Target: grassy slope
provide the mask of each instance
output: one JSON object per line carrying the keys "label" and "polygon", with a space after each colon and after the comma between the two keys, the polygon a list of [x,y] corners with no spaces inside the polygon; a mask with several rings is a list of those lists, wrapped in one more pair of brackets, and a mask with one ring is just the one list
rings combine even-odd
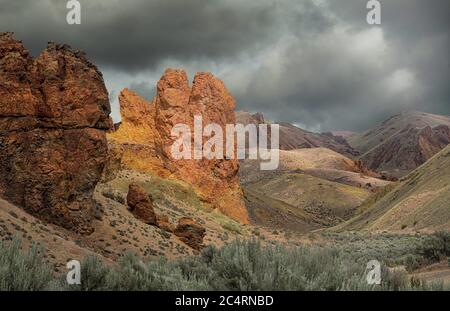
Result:
{"label": "grassy slope", "polygon": [[[297,213],[308,213],[316,223],[320,223],[324,226],[334,225],[346,218],[358,206],[370,195],[367,190],[338,183],[332,182],[308,175],[296,173],[286,173],[272,178],[264,179],[246,186],[247,191],[251,191],[254,195],[257,194],[264,198],[268,198],[282,202],[299,211],[295,213],[287,212],[294,217],[300,216],[300,219],[309,221]],[[270,206],[275,209],[279,209],[280,204]]]}
{"label": "grassy slope", "polygon": [[299,209],[282,201],[274,199],[259,192],[251,188],[244,188],[244,195],[249,213],[252,220],[255,225],[261,225],[280,229],[286,229],[293,230],[297,232],[308,232],[321,227],[314,217],[310,214],[301,209]]}
{"label": "grassy slope", "polygon": [[206,228],[206,235],[204,241],[206,245],[213,244],[217,246],[221,246],[237,237],[250,236],[250,230],[210,208],[198,198],[192,188],[181,182],[170,180],[131,171],[120,171],[116,178],[106,183],[98,183],[94,196],[96,201],[95,216],[92,223],[96,231],[88,236],[79,236],[61,228],[41,221],[20,208],[0,199],[0,241],[8,242],[16,236],[20,237],[24,248],[28,249],[32,242],[45,246],[46,255],[45,260],[57,271],[66,271],[65,264],[70,260],[75,259],[80,260],[88,255],[94,254],[109,262],[115,262],[124,252],[129,251],[137,254],[143,258],[162,256],[169,259],[192,254],[192,250],[177,237],[156,227],[147,225],[136,219],[127,209],[126,202],[128,186],[131,181],[138,183],[144,187],[153,198],[157,215],[167,216],[172,225],[176,225],[181,217],[190,217],[196,220]]}
{"label": "grassy slope", "polygon": [[240,163],[240,179],[242,184],[252,183],[260,179],[273,178],[283,173],[291,172],[302,173],[335,182],[360,187],[364,187],[368,184],[375,188],[388,184],[389,182],[379,179],[361,174],[361,169],[352,159],[326,148],[307,148],[287,151],[279,150],[280,161],[278,169],[274,171],[261,171],[259,165],[259,161],[246,159]]}
{"label": "grassy slope", "polygon": [[[22,247],[26,249],[30,248],[33,243],[42,247],[45,253],[44,260],[52,263],[55,272],[67,271],[65,265],[69,260],[76,259],[81,259],[89,255],[93,255],[94,252],[81,246],[77,236],[70,232],[64,229],[44,222],[25,212],[24,210],[5,201],[0,198],[0,242],[7,242],[12,240],[16,237],[22,239]],[[103,256],[101,260],[108,261]]]}
{"label": "grassy slope", "polygon": [[[442,259],[448,259],[450,248],[450,237],[449,233],[430,236],[410,235],[384,235],[370,236],[353,233],[347,234],[328,234],[327,238],[328,244],[320,247],[300,244],[265,244],[260,241],[235,241],[219,249],[212,247],[203,250],[200,256],[187,256],[170,261],[159,259],[143,260],[130,253],[123,253],[114,267],[107,266],[95,257],[88,257],[83,260],[81,266],[81,286],[68,286],[65,281],[65,273],[52,275],[49,267],[45,265],[41,254],[34,249],[29,252],[22,252],[17,241],[9,245],[0,244],[0,290],[79,290],[83,291],[104,290],[124,290],[128,291],[147,290],[229,290],[233,291],[264,290],[439,290],[450,289],[442,284],[449,270],[441,261],[439,270],[434,269],[434,275],[424,275],[424,279],[438,283],[426,283],[420,280],[421,275],[415,274],[408,276],[407,271],[398,266],[429,271],[422,265],[436,264]],[[366,279],[368,261],[375,258],[382,264],[381,285],[368,285]]]}
{"label": "grassy slope", "polygon": [[373,197],[360,208],[360,214],[347,222],[333,229],[336,230],[360,230],[364,229],[369,230],[439,230],[450,229],[450,145],[423,165],[411,173],[401,181],[390,191],[386,191],[385,195],[378,194],[378,197]]}

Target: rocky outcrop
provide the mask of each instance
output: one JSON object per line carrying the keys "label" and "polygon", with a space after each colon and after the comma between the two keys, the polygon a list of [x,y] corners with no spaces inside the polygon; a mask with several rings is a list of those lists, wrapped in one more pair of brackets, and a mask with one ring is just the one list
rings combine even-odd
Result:
{"label": "rocky outcrop", "polygon": [[171,223],[168,216],[166,215],[157,215],[157,223],[159,228],[167,232],[173,233],[174,231],[174,227]]}
{"label": "rocky outcrop", "polygon": [[121,146],[116,144],[114,141],[108,141],[108,152],[105,165],[100,183],[106,183],[116,178],[122,167],[123,150]]}
{"label": "rocky outcrop", "polygon": [[180,240],[192,248],[196,250],[201,250],[203,246],[203,239],[206,233],[205,228],[198,224],[191,218],[184,217],[180,219],[178,224],[173,233],[180,238]]}
{"label": "rocky outcrop", "polygon": [[0,196],[7,200],[44,220],[81,233],[89,233],[93,231],[91,224],[93,200],[92,193],[101,176],[105,163],[107,151],[106,131],[111,127],[110,106],[106,89],[101,74],[94,65],[90,63],[82,52],[74,50],[67,46],[49,43],[47,47],[36,59],[32,58],[21,42],[14,39],[11,33],[1,33],[0,39]]}
{"label": "rocky outcrop", "polygon": [[181,180],[191,185],[202,200],[208,204],[241,223],[248,223],[248,217],[238,179],[238,161],[234,159],[213,160],[203,159],[199,160],[191,159],[175,160],[171,153],[171,148],[175,138],[170,133],[176,124],[186,124],[193,130],[194,116],[202,116],[203,124],[216,123],[225,131],[225,124],[234,124],[236,120],[234,112],[235,102],[222,82],[209,73],[197,73],[191,88],[185,71],[168,69],[157,84],[157,95],[151,104],[127,89],[123,90],[119,98],[121,108],[122,122],[117,131],[109,134],[109,138],[122,146],[124,153],[122,160],[123,165],[128,168],[154,173],[165,178],[172,178]]}
{"label": "rocky outcrop", "polygon": [[163,177],[169,177],[170,174],[164,165],[162,157],[163,157],[161,150],[158,150],[156,145],[160,140],[160,135],[156,129],[155,120],[155,105],[150,103],[130,90],[124,88],[119,96],[120,109],[122,119],[120,126],[116,126],[116,130],[108,134],[108,140],[111,151],[117,154],[121,154],[121,162],[124,168],[133,169],[145,172],[151,172]]}
{"label": "rocky outcrop", "polygon": [[133,183],[129,185],[129,190],[127,196],[127,204],[131,213],[138,219],[149,225],[157,225],[157,217],[154,211],[153,204],[151,198],[144,189],[140,186]]}

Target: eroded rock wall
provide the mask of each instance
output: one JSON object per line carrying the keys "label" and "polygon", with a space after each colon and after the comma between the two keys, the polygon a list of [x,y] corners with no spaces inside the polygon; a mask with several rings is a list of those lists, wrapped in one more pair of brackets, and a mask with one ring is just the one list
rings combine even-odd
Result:
{"label": "eroded rock wall", "polygon": [[44,220],[81,233],[89,233],[93,230],[90,223],[92,216],[92,193],[101,176],[107,156],[107,147],[106,132],[111,126],[110,107],[107,91],[101,74],[94,65],[90,63],[82,52],[73,50],[69,46],[49,43],[47,47],[36,59],[32,58],[21,42],[14,39],[12,33],[1,33],[0,39],[0,196],[16,205],[23,207],[26,211]]}

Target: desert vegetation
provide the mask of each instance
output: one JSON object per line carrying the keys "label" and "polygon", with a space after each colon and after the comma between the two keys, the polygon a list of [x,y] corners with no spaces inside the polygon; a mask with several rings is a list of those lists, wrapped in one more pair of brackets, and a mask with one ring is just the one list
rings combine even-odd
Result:
{"label": "desert vegetation", "polygon": [[[327,238],[331,243],[320,246],[294,245],[284,245],[273,243],[263,243],[257,240],[237,240],[219,249],[213,246],[206,247],[199,256],[190,256],[171,261],[161,258],[143,262],[138,256],[126,252],[115,266],[105,264],[99,258],[92,256],[86,257],[81,264],[81,285],[67,285],[64,274],[54,274],[44,260],[42,251],[36,246],[27,251],[22,251],[18,239],[0,245],[0,290],[80,290],[84,291],[107,290],[235,290],[239,291],[280,290],[322,290],[331,291],[354,290],[450,290],[447,284],[426,282],[411,276],[408,272],[425,265],[446,260],[450,257],[450,233],[442,232],[431,235],[398,236],[389,234],[374,236],[366,236],[360,233],[323,233],[322,238]],[[366,263],[372,259],[378,259],[382,264],[382,285],[368,285],[366,281]],[[407,269],[398,269],[403,265]]]}

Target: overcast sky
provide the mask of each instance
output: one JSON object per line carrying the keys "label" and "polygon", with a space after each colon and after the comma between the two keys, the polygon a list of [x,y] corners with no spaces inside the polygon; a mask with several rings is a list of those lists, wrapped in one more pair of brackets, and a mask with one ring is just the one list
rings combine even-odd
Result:
{"label": "overcast sky", "polygon": [[450,39],[450,0],[382,0],[381,26],[371,26],[366,23],[366,0],[109,0],[79,0],[82,6],[81,25],[66,25],[66,0],[0,0],[0,31],[13,31],[35,56],[51,41],[70,44],[75,48],[85,50],[88,56],[102,71],[109,91],[115,120],[119,118],[117,96],[121,89],[129,87],[150,100],[154,95],[156,83],[166,67],[185,68],[191,79],[196,71],[210,71],[223,80],[237,100],[239,109],[262,112],[271,120],[291,122],[313,131],[344,130],[361,131],[391,115],[408,109],[450,115]]}

